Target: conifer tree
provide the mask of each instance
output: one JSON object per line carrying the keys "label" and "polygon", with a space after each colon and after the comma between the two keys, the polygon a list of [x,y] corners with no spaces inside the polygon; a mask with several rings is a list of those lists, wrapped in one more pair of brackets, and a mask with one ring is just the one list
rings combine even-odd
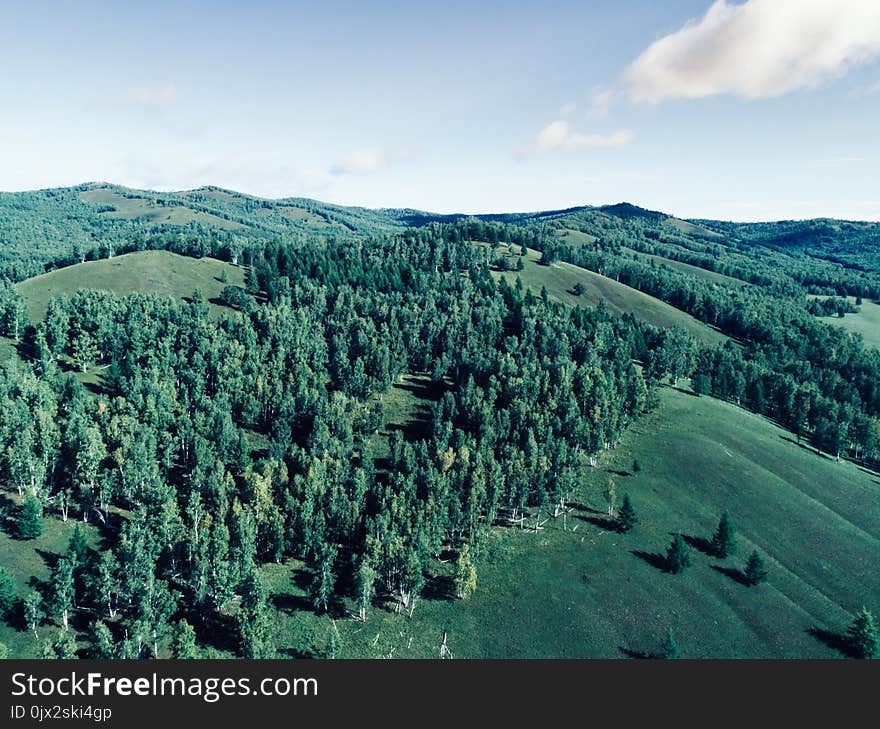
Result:
{"label": "conifer tree", "polygon": [[622,533],[629,532],[638,522],[638,517],[628,495],[625,493],[621,507],[618,513],[617,522],[617,530]]}
{"label": "conifer tree", "polygon": [[864,606],[855,616],[847,631],[847,638],[854,656],[861,659],[871,659],[878,653],[878,633],[873,614]]}
{"label": "conifer tree", "polygon": [[678,574],[691,564],[691,560],[689,550],[680,533],[676,534],[668,548],[665,563],[666,570],[673,574]]}
{"label": "conifer tree", "polygon": [[721,517],[716,531],[711,542],[711,549],[716,556],[723,558],[735,553],[737,545],[734,525],[727,511],[725,511]]}
{"label": "conifer tree", "polygon": [[754,550],[748,559],[744,573],[744,577],[747,585],[754,586],[766,580],[768,572],[763,559],[756,549]]}
{"label": "conifer tree", "polygon": [[40,536],[43,528],[42,521],[42,507],[37,498],[28,495],[19,510],[16,525],[16,531],[19,538],[24,539],[34,539]]}

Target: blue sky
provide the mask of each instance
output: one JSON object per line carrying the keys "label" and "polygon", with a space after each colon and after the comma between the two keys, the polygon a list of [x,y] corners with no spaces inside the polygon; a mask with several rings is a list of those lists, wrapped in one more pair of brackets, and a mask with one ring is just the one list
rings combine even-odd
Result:
{"label": "blue sky", "polygon": [[0,190],[20,190],[105,180],[136,187],[186,189],[209,183],[270,197],[298,195],[346,204],[470,212],[548,209],[625,200],[683,216],[754,220],[825,216],[880,220],[880,141],[880,3],[873,0],[624,0],[585,2],[260,2],[54,2],[3,0],[0,14]]}

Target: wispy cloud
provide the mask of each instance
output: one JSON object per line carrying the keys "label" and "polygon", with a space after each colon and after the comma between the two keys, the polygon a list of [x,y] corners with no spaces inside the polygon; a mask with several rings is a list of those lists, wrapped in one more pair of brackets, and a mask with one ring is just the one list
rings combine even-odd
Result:
{"label": "wispy cloud", "polygon": [[127,105],[150,111],[156,111],[174,106],[177,101],[177,91],[175,85],[171,83],[167,83],[159,86],[137,88],[131,90],[126,98]]}
{"label": "wispy cloud", "polygon": [[541,153],[563,151],[571,151],[588,148],[613,148],[626,146],[634,140],[634,133],[627,129],[622,129],[606,134],[589,134],[573,130],[568,122],[564,120],[556,120],[544,127],[536,136],[529,148],[530,152]]}
{"label": "wispy cloud", "polygon": [[388,161],[383,150],[376,148],[363,148],[353,152],[345,158],[333,164],[330,169],[330,173],[335,176],[350,175],[365,175],[375,173],[387,167]]}
{"label": "wispy cloud", "polygon": [[417,162],[425,158],[426,152],[425,147],[417,146],[415,147],[402,147],[390,150],[377,147],[368,147],[357,149],[347,156],[331,165],[328,173],[335,177],[350,175],[370,175],[400,164]]}
{"label": "wispy cloud", "polygon": [[569,116],[576,111],[577,105],[573,102],[567,102],[560,107],[560,115]]}
{"label": "wispy cloud", "polygon": [[855,87],[850,91],[849,96],[856,99],[880,93],[880,80],[870,84]]}
{"label": "wispy cloud", "polygon": [[592,108],[587,112],[586,117],[589,120],[594,120],[603,119],[607,116],[612,105],[618,93],[614,88],[598,86],[592,90]]}
{"label": "wispy cloud", "polygon": [[700,98],[720,94],[731,94],[750,99],[771,97],[814,86],[845,73],[850,69],[880,56],[880,3],[875,0],[749,0],[740,4],[716,0],[703,17],[652,43],[626,70],[623,81],[628,97],[637,102],[659,103],[667,100]]}

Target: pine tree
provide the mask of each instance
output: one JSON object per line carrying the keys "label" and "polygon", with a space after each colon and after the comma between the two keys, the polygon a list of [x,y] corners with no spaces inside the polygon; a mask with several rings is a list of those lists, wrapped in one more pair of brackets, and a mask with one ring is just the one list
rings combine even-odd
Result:
{"label": "pine tree", "polygon": [[629,532],[638,522],[638,517],[628,495],[629,494],[625,494],[623,500],[617,519],[617,530],[622,533]]}
{"label": "pine tree", "polygon": [[720,558],[724,558],[735,553],[737,546],[735,532],[735,527],[727,511],[725,511],[721,517],[716,531],[711,542],[711,548],[713,553]]}
{"label": "pine tree", "polygon": [[853,653],[858,659],[871,659],[878,653],[878,633],[873,614],[864,606],[855,616],[847,631],[847,639]]}
{"label": "pine tree", "polygon": [[38,537],[42,534],[42,509],[41,505],[37,499],[29,496],[25,500],[19,511],[16,524],[16,531],[19,538],[24,539],[34,539]]}
{"label": "pine tree", "polygon": [[476,570],[470,558],[470,546],[466,542],[462,547],[456,563],[456,572],[454,580],[456,593],[460,599],[465,599],[471,595],[476,589],[477,579]]}
{"label": "pine tree", "polygon": [[744,573],[746,583],[750,586],[754,586],[766,580],[768,573],[764,561],[758,551],[754,550],[748,559]]}
{"label": "pine tree", "polygon": [[676,534],[668,548],[665,563],[666,570],[673,574],[678,574],[691,564],[689,549],[680,534]]}
{"label": "pine tree", "polygon": [[675,640],[671,629],[669,629],[665,638],[656,655],[658,659],[670,660],[679,658],[680,652],[677,644]]}

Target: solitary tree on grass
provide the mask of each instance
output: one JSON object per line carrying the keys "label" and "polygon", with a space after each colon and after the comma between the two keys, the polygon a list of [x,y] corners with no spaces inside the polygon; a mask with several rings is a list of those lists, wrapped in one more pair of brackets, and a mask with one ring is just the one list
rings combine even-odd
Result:
{"label": "solitary tree on grass", "polygon": [[665,563],[666,570],[673,574],[678,574],[691,564],[689,549],[680,534],[676,534],[668,548]]}
{"label": "solitary tree on grass", "polygon": [[19,511],[16,524],[17,535],[22,539],[33,539],[39,537],[42,533],[42,508],[38,500],[34,497],[27,497]]}
{"label": "solitary tree on grass", "polygon": [[617,522],[617,530],[622,533],[628,532],[635,526],[638,521],[637,515],[628,495],[625,493],[621,507],[618,513]]}
{"label": "solitary tree on grass", "polygon": [[754,586],[766,580],[768,573],[766,566],[763,559],[756,549],[750,556],[747,562],[744,574],[746,582],[749,586]]}
{"label": "solitary tree on grass", "polygon": [[711,542],[711,549],[717,557],[724,558],[736,552],[736,543],[735,528],[728,512],[726,510],[721,517],[719,524]]}
{"label": "solitary tree on grass", "polygon": [[864,606],[855,616],[847,631],[847,639],[856,658],[867,659],[873,658],[878,652],[878,633],[873,614]]}

